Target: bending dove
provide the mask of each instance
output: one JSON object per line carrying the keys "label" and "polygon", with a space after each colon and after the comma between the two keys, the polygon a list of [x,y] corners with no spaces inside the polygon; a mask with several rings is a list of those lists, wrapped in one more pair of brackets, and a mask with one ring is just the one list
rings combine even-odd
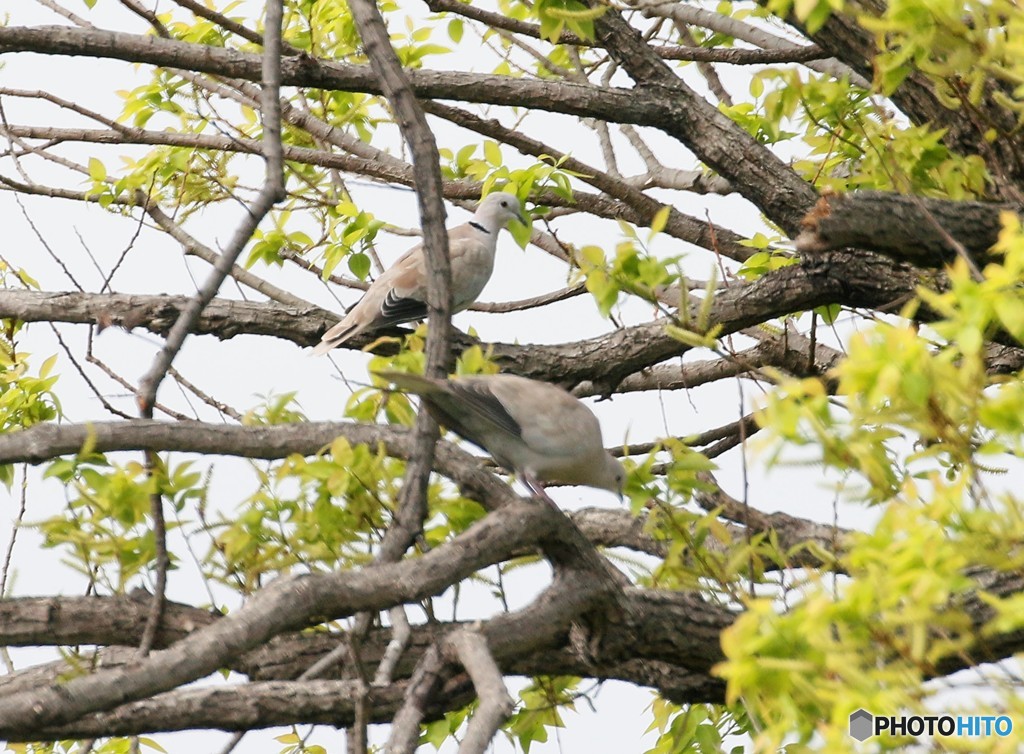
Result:
{"label": "bending dove", "polygon": [[589,408],[562,388],[543,382],[508,374],[463,377],[444,380],[391,371],[379,371],[378,375],[406,392],[419,395],[427,409],[439,423],[490,453],[497,463],[510,470],[537,496],[554,505],[544,488],[546,482],[582,485],[611,491],[621,496],[625,473],[621,464],[604,449],[599,421]]}

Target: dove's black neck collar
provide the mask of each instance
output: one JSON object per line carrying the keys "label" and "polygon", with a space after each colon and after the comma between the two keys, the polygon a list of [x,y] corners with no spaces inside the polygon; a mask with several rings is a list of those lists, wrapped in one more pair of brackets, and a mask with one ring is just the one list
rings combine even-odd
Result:
{"label": "dove's black neck collar", "polygon": [[471,220],[468,224],[472,227],[479,231],[489,235],[490,231],[480,224],[476,222]]}

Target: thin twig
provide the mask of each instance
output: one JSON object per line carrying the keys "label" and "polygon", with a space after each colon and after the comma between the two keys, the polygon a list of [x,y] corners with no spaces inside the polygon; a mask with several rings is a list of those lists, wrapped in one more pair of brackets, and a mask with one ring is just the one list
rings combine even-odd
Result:
{"label": "thin twig", "polygon": [[[743,432],[748,436],[756,432],[758,428],[754,414],[748,414],[739,420],[704,432],[694,436],[675,438],[692,447],[700,447],[722,440],[737,437]],[[650,452],[664,443],[663,441],[633,444],[623,447],[615,447],[607,449],[609,453],[617,457],[642,455]]]}
{"label": "thin twig", "polygon": [[144,7],[134,0],[120,0],[121,5],[149,23],[160,37],[169,39],[170,35],[167,29],[154,12]]}
{"label": "thin twig", "polygon": [[[266,167],[264,186],[224,253],[218,258],[213,270],[198,293],[183,309],[151,367],[140,382],[138,400],[141,417],[152,419],[157,391],[186,339],[205,307],[214,297],[261,220],[285,196],[279,99],[280,83],[280,44],[282,17],[281,0],[268,0],[266,7],[266,42],[263,55],[263,113],[264,125],[263,142]],[[153,646],[166,601],[166,576],[169,565],[162,495],[158,489],[151,494],[151,509],[156,551],[156,580],[151,609],[139,648],[140,655],[146,655]],[[156,476],[159,460],[155,452],[146,450],[146,469],[151,480]]]}
{"label": "thin twig", "polygon": [[174,367],[170,367],[168,372],[175,381],[208,405],[214,408],[223,414],[237,421],[241,422],[244,418],[242,414],[227,404],[214,398],[203,391],[182,375]]}
{"label": "thin twig", "polygon": [[411,628],[403,605],[398,605],[388,610],[392,628],[392,638],[387,646],[379,664],[372,683],[376,686],[385,686],[391,683],[394,671],[409,642],[411,635]]}
{"label": "thin twig", "polygon": [[147,478],[155,489],[150,495],[150,504],[155,550],[155,573],[154,592],[151,599],[149,612],[138,650],[139,657],[145,657],[155,645],[156,638],[166,605],[166,595],[167,573],[170,566],[170,561],[167,545],[166,525],[163,508],[163,496],[160,490],[160,461],[157,452],[148,450],[144,453]]}
{"label": "thin twig", "polygon": [[140,382],[139,404],[143,417],[150,418],[157,391],[169,368],[205,307],[214,297],[261,220],[267,215],[276,203],[285,197],[281,140],[280,100],[280,45],[281,1],[268,0],[266,18],[267,35],[263,58],[263,90],[262,95],[263,133],[266,167],[264,186],[234,234],[224,253],[219,256],[213,270],[196,296],[192,298],[183,310],[166,338],[165,344]]}
{"label": "thin twig", "polygon": [[[93,353],[90,333],[90,341],[87,347],[86,362],[95,366],[111,379],[126,389],[137,401],[138,395],[138,388],[116,372],[107,364]],[[155,409],[178,421],[190,421],[191,417],[174,410],[158,401],[154,406]],[[131,418],[123,412],[115,410],[113,412],[126,418]]]}
{"label": "thin twig", "polygon": [[[197,16],[213,22],[230,32],[248,41],[263,46],[263,35],[240,24],[195,0],[173,0],[176,4],[190,11]],[[292,56],[302,54],[303,51],[282,40],[281,44],[282,56]]]}
{"label": "thin twig", "polygon": [[20,501],[19,510],[12,525],[11,534],[4,557],[3,567],[0,571],[0,600],[6,595],[7,584],[13,553],[18,535],[27,509],[27,464],[22,466],[22,478],[20,488]]}
{"label": "thin twig", "polygon": [[459,747],[459,754],[484,754],[501,725],[507,720],[514,710],[514,703],[506,687],[502,673],[488,647],[486,639],[477,631],[461,630],[450,635],[447,641],[472,680],[480,703],[470,719],[467,731]]}
{"label": "thin twig", "polygon": [[385,750],[389,754],[413,754],[416,750],[420,735],[420,725],[428,702],[438,684],[446,662],[435,643],[426,650],[418,663],[410,680],[402,706],[393,718],[390,735]]}
{"label": "thin twig", "polygon": [[[384,20],[376,4],[367,0],[350,0],[349,6],[371,65],[391,106],[403,137],[410,149],[422,227],[427,276],[428,333],[426,375],[440,377],[447,374],[450,357],[451,329],[451,272],[438,150],[424,113],[414,94],[410,83],[392,46]],[[427,513],[427,486],[433,463],[439,428],[427,412],[420,412],[415,427],[415,451],[407,467],[396,512],[375,558],[376,563],[397,561],[421,533]],[[361,613],[356,619],[353,633],[361,637],[370,626],[370,615]]]}
{"label": "thin twig", "polygon": [[[58,328],[53,323],[49,323],[51,329],[59,344],[80,376],[105,409],[110,413],[121,418],[128,419],[133,418],[131,414],[118,409],[113,406],[100,391],[81,365],[71,349],[63,339]],[[91,328],[89,338],[91,349]]]}
{"label": "thin twig", "polygon": [[[92,24],[60,5],[53,0],[36,0],[37,3],[66,18],[76,25],[85,28],[95,28]],[[84,752],[79,752],[79,754],[87,754]]]}

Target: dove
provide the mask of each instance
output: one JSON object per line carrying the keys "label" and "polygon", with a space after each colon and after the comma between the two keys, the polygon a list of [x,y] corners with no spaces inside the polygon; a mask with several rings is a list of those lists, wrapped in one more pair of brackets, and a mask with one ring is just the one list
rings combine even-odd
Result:
{"label": "dove", "polygon": [[[421,243],[408,251],[376,280],[342,320],[325,332],[320,343],[314,348],[313,355],[325,353],[360,333],[425,318],[427,314],[427,270],[423,248]],[[519,200],[512,194],[500,192],[490,194],[482,200],[469,222],[448,230],[453,314],[469,308],[481,293],[492,274],[498,233],[513,219],[528,224],[523,217]]]}
{"label": "dove", "polygon": [[504,374],[437,379],[393,371],[379,371],[375,373],[405,392],[418,395],[432,416],[442,425],[489,452],[498,464],[514,472],[535,495],[553,505],[543,486],[548,482],[581,485],[612,491],[621,497],[625,473],[621,464],[604,449],[598,420],[588,407],[560,387],[519,376]]}

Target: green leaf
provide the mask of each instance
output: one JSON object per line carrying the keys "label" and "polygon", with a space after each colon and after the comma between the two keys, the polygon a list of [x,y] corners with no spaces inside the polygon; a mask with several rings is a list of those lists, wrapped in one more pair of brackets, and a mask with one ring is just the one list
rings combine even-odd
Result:
{"label": "green leaf", "polygon": [[19,268],[17,271],[17,275],[19,279],[25,286],[38,290],[40,289],[40,285],[37,280],[33,277],[23,268]]}
{"label": "green leaf", "polygon": [[88,171],[91,179],[96,182],[101,182],[105,180],[107,173],[105,166],[98,158],[93,157],[88,160]]}
{"label": "green leaf", "polygon": [[464,23],[461,19],[456,18],[449,22],[447,30],[450,38],[454,43],[458,44],[462,39],[464,31]]}
{"label": "green leaf", "polygon": [[500,148],[496,142],[492,141],[485,141],[483,145],[485,160],[494,167],[500,167],[502,164],[502,156]]}
{"label": "green leaf", "polygon": [[816,312],[824,324],[828,325],[832,325],[836,320],[842,311],[842,306],[838,304],[832,304],[815,308],[813,311]]}
{"label": "green leaf", "polygon": [[51,372],[57,360],[57,354],[54,354],[46,359],[40,367],[39,372],[39,377],[44,378]]}
{"label": "green leaf", "polygon": [[650,226],[651,234],[652,236],[663,231],[667,223],[671,210],[671,206],[667,205],[658,210],[652,219]]}
{"label": "green leaf", "polygon": [[587,273],[585,288],[594,296],[599,310],[604,317],[608,317],[612,309],[618,301],[619,289],[602,268],[596,268]]}
{"label": "green leaf", "polygon": [[816,6],[807,16],[804,22],[808,33],[812,35],[819,31],[831,15],[832,10],[827,2],[819,1]]}
{"label": "green leaf", "polygon": [[515,220],[509,224],[508,229],[514,240],[520,248],[525,249],[529,243],[532,235],[532,228],[530,224],[525,225]]}
{"label": "green leaf", "polygon": [[420,741],[420,744],[429,743],[439,750],[451,733],[448,720],[442,719],[424,725]]}
{"label": "green leaf", "polygon": [[365,280],[370,271],[371,263],[369,256],[361,252],[350,254],[348,258],[348,266],[353,275],[361,280]]}
{"label": "green leaf", "polygon": [[994,305],[995,310],[1003,327],[1020,342],[1024,344],[1024,301],[1010,293],[995,298]]}
{"label": "green leaf", "polygon": [[709,334],[700,334],[684,328],[669,325],[666,329],[667,334],[686,345],[693,348],[708,347],[713,347],[715,342],[715,338]]}
{"label": "green leaf", "polygon": [[455,163],[459,168],[464,169],[468,164],[477,148],[476,144],[471,143],[463,147],[456,152]]}
{"label": "green leaf", "polygon": [[600,247],[592,245],[588,245],[582,247],[579,251],[582,259],[591,267],[603,267],[606,263],[604,251]]}
{"label": "green leaf", "polygon": [[808,17],[818,6],[819,0],[795,0],[793,8],[793,11],[799,20],[805,21]]}

